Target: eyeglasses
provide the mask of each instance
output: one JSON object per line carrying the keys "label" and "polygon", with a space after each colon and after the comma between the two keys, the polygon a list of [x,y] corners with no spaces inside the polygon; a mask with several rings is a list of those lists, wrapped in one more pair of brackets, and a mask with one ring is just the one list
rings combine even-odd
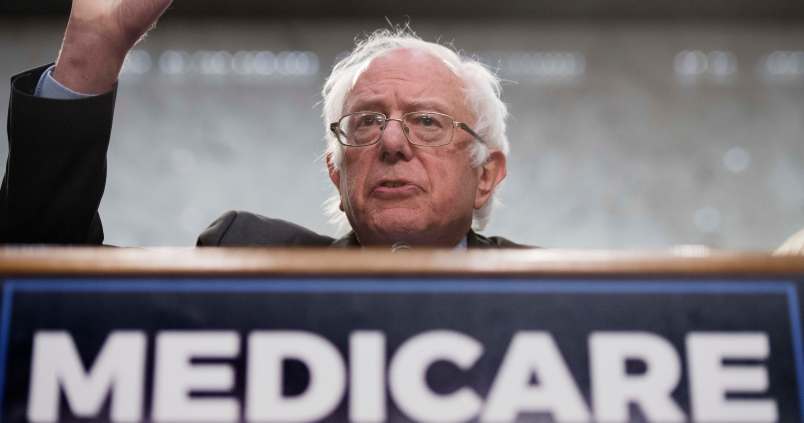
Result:
{"label": "eyeglasses", "polygon": [[376,144],[381,138],[390,121],[396,121],[401,124],[404,135],[410,143],[418,146],[431,147],[443,146],[451,143],[455,128],[460,128],[468,133],[481,142],[486,142],[465,123],[456,121],[453,117],[442,113],[425,111],[405,113],[400,119],[390,118],[383,113],[362,111],[345,115],[336,122],[330,124],[330,129],[342,145],[352,147],[366,147]]}

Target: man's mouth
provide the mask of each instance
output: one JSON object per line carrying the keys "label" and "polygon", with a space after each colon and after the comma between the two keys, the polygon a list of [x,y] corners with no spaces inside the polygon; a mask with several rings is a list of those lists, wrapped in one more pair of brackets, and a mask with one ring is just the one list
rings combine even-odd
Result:
{"label": "man's mouth", "polygon": [[380,183],[380,186],[394,188],[403,186],[407,184],[406,182],[400,181],[384,181]]}
{"label": "man's mouth", "polygon": [[373,196],[385,199],[394,199],[408,197],[416,194],[421,191],[419,187],[409,181],[403,180],[382,180],[373,188],[372,193]]}

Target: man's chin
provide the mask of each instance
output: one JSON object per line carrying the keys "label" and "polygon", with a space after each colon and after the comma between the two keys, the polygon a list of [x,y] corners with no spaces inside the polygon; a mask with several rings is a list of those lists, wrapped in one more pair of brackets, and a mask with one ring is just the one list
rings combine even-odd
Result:
{"label": "man's chin", "polygon": [[413,213],[409,210],[399,209],[401,210],[385,210],[372,216],[371,222],[363,231],[359,231],[358,235],[364,245],[372,244],[377,245],[391,245],[401,242],[413,245],[421,245],[432,244],[434,240],[430,239],[434,234],[430,231],[427,223],[420,215]]}

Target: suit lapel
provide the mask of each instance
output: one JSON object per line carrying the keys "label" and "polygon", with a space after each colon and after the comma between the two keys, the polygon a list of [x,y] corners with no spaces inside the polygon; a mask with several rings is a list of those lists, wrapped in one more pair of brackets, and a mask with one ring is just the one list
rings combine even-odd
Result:
{"label": "suit lapel", "polygon": [[476,248],[492,248],[496,246],[487,238],[472,231],[471,229],[467,235],[467,248],[471,249]]}

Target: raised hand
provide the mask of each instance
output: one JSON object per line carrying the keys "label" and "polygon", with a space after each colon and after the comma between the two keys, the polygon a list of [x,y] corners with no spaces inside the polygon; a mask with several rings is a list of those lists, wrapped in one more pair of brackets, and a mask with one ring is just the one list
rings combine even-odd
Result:
{"label": "raised hand", "polygon": [[173,0],[73,0],[71,12],[64,39],[53,75],[62,85],[79,92],[97,94],[109,91],[114,85],[127,53],[142,36],[148,30],[154,25]]}

